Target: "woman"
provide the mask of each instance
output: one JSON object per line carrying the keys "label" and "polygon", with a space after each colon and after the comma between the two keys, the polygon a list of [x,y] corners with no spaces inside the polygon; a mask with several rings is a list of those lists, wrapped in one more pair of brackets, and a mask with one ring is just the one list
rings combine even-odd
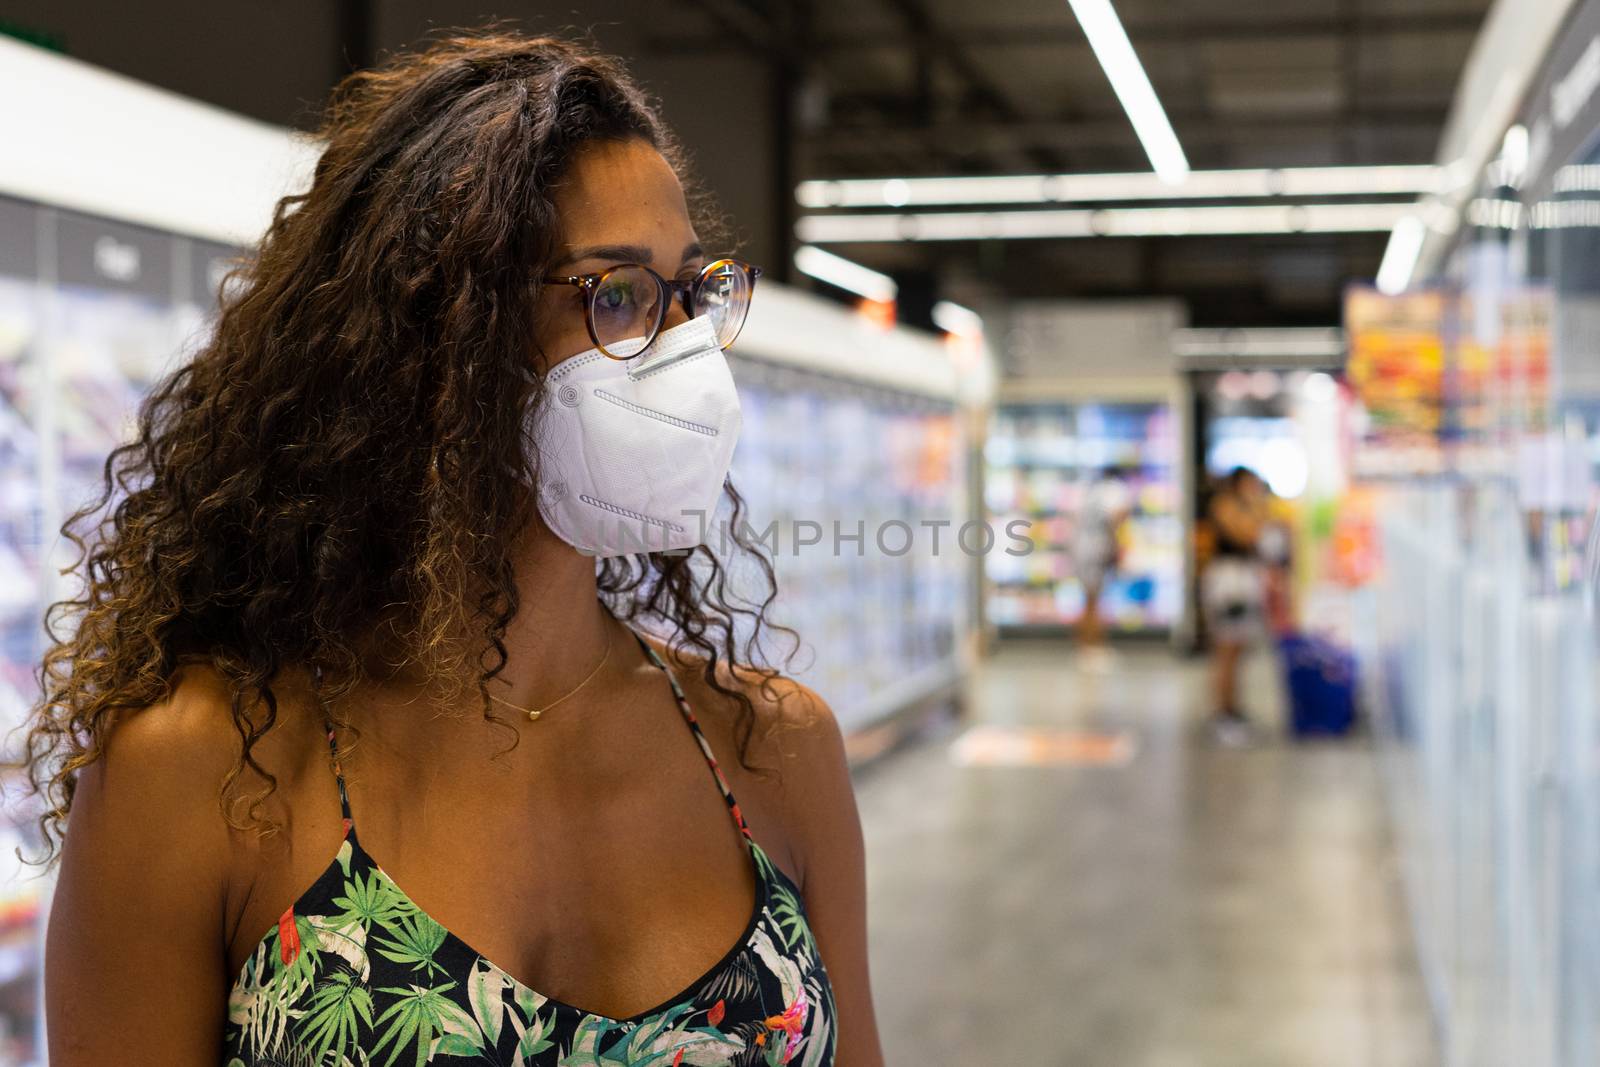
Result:
{"label": "woman", "polygon": [[1109,467],[1101,471],[1086,490],[1074,524],[1072,539],[1073,564],[1083,589],[1085,601],[1078,627],[1079,663],[1087,671],[1104,674],[1115,664],[1105,641],[1104,624],[1100,616],[1101,595],[1109,578],[1114,575],[1122,556],[1122,530],[1132,510],[1131,494],[1120,469]]}
{"label": "woman", "polygon": [[1256,734],[1250,719],[1239,709],[1239,673],[1245,649],[1264,635],[1264,581],[1260,554],[1261,542],[1269,520],[1269,491],[1264,481],[1249,468],[1239,467],[1230,472],[1212,494],[1206,514],[1213,535],[1214,551],[1202,574],[1201,600],[1213,652],[1213,708],[1211,727],[1213,738],[1223,745],[1244,745],[1254,741]]}
{"label": "woman", "polygon": [[206,347],[145,402],[136,441],[112,456],[125,496],[88,554],[75,631],[45,658],[46,691],[29,734],[29,772],[49,801],[48,840],[65,831],[45,965],[53,1067],[93,1064],[843,1064],[881,1064],[867,978],[862,841],[837,725],[816,694],[751,663],[772,585],[752,602],[734,594],[694,519],[720,496],[739,416],[723,352],[742,323],[757,270],[702,251],[679,177],[677,150],[650,106],[614,61],[557,40],[485,33],[440,40],[336,88],[312,189],[284,200]]}

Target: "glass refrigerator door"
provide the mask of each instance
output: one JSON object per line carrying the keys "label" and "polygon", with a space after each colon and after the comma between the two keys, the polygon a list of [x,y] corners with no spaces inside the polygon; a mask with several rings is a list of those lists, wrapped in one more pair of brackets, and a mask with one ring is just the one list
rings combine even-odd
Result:
{"label": "glass refrigerator door", "polygon": [[[0,275],[0,730],[9,731],[21,722],[36,693],[35,669],[45,649],[40,610],[44,600],[44,536],[46,511],[41,482],[41,431],[45,424],[42,371],[38,348],[40,307],[35,283]],[[29,808],[16,807],[0,820],[0,1064],[27,1064],[42,1059],[42,1046],[37,1042],[40,1020],[38,925],[48,883],[16,858],[17,848],[33,855],[36,842]]]}
{"label": "glass refrigerator door", "polygon": [[[99,497],[107,455],[131,436],[137,406],[157,379],[201,337],[227,250],[141,229],[8,201],[2,206],[27,217],[23,232],[50,233],[51,263],[31,260],[21,269],[5,257],[19,254],[15,245],[0,244],[0,732],[16,727],[39,699],[37,672],[47,644],[43,622],[46,605],[80,595],[75,579],[62,578],[58,570],[76,562],[77,550],[59,534],[64,519]],[[44,1060],[40,988],[42,935],[54,878],[16,859],[18,846],[28,858],[37,856],[36,805],[17,791],[0,824],[0,1065],[38,1064]],[[197,274],[187,279],[185,263]]]}
{"label": "glass refrigerator door", "polygon": [[730,478],[746,500],[746,523],[771,554],[780,592],[770,617],[796,630],[803,644],[792,664],[781,663],[790,646],[783,635],[774,636],[769,647],[777,663],[830,701],[846,732],[863,728],[920,692],[956,674],[959,642],[968,629],[969,571],[958,538],[967,519],[965,451],[954,406],[747,359],[735,361],[744,423]]}
{"label": "glass refrigerator door", "polygon": [[[1519,480],[1544,617],[1536,637],[1549,667],[1549,703],[1537,739],[1537,807],[1531,812],[1529,860],[1543,907],[1536,915],[1541,976],[1550,992],[1551,1039],[1557,1064],[1596,1063],[1600,1058],[1600,1036],[1595,1005],[1600,1003],[1600,858],[1600,807],[1597,803],[1600,732],[1595,658],[1600,654],[1600,620],[1595,615],[1596,587],[1586,580],[1584,557],[1600,496],[1600,213],[1594,211],[1600,191],[1600,145],[1593,145],[1584,156],[1556,172],[1553,194],[1535,209],[1535,219],[1551,224],[1524,232],[1531,273],[1545,273],[1552,296],[1547,415],[1530,423]],[[1590,569],[1600,563],[1591,548]]]}

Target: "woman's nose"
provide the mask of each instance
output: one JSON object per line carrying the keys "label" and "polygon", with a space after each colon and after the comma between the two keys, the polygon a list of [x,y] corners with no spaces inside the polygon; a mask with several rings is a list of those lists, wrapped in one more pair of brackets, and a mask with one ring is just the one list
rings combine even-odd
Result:
{"label": "woman's nose", "polygon": [[687,321],[691,317],[685,309],[682,297],[675,293],[669,301],[667,313],[662,326],[663,331],[670,329]]}

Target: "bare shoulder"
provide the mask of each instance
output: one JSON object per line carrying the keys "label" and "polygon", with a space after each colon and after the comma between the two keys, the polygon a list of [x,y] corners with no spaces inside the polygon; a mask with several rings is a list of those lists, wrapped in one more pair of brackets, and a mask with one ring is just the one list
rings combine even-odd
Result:
{"label": "bare shoulder", "polygon": [[183,849],[163,849],[151,862],[164,856],[189,867],[205,869],[227,883],[240,873],[235,868],[243,842],[258,835],[241,833],[230,826],[221,803],[231,776],[238,795],[266,795],[256,813],[265,827],[283,819],[293,784],[306,772],[308,744],[296,702],[280,698],[277,723],[255,744],[252,754],[256,767],[239,769],[243,743],[233,715],[231,686],[218,672],[208,666],[190,664],[177,670],[163,699],[146,706],[119,712],[107,731],[100,757],[79,770],[67,832],[68,852],[75,838],[92,867],[106,840],[132,842],[147,839],[184,842]]}
{"label": "bare shoulder", "polygon": [[[109,729],[102,759],[84,769],[84,777],[97,777],[100,789],[114,790],[125,800],[158,793],[170,800],[207,800],[198,806],[216,814],[218,792],[242,753],[242,738],[234,718],[232,693],[226,680],[211,666],[192,664],[181,667],[172,680],[166,697],[157,703],[120,713]],[[259,740],[253,754],[261,765],[292,771],[281,757],[303,746],[287,743],[289,734],[303,732],[295,702],[280,698],[276,727]],[[167,811],[178,819],[192,814],[189,803]]]}
{"label": "bare shoulder", "polygon": [[[843,742],[837,719],[827,701],[807,685],[775,671],[719,661],[711,675],[717,685],[712,685],[706,674],[707,659],[687,650],[672,651],[652,636],[650,642],[670,665],[703,728],[717,734],[740,732],[742,721],[750,715],[750,761],[782,773],[793,771],[802,775],[837,756],[843,760]],[[749,709],[733,694],[740,694],[748,701]]]}
{"label": "bare shoulder", "polygon": [[[238,734],[234,731],[224,684],[214,671],[200,666],[185,666],[174,676],[165,699],[143,707],[119,711],[107,731],[101,758],[81,770],[73,815],[75,829],[84,800],[108,803],[125,817],[157,816],[160,820],[192,824],[201,805],[195,802],[210,789],[219,788],[239,749]],[[217,810],[213,791],[209,808]]]}
{"label": "bare shoulder", "polygon": [[225,1015],[227,931],[249,886],[240,857],[243,835],[230,827],[218,801],[243,748],[233,718],[231,688],[211,669],[184,666],[154,703],[115,712],[96,757],[78,770],[47,931],[45,976],[52,1062],[71,1064],[111,1062],[129,1033],[139,1033],[144,1047],[164,1049],[161,1062],[201,1062],[216,1049]]}
{"label": "bare shoulder", "polygon": [[[855,820],[856,811],[841,728],[831,707],[821,695],[800,681],[778,673],[718,663],[713,676],[722,689],[743,695],[749,702],[748,712],[737,698],[712,686],[705,676],[706,660],[681,652],[669,660],[701,725],[722,762],[755,834],[791,859],[789,868],[803,884],[809,856],[842,824]],[[748,744],[741,757],[741,742],[748,737]]]}

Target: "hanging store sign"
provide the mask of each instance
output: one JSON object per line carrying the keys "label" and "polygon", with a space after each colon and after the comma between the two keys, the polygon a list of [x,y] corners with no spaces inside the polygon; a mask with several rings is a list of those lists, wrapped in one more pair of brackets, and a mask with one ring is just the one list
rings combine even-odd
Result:
{"label": "hanging store sign", "polygon": [[1584,0],[1573,12],[1544,67],[1544,73],[1531,90],[1523,106],[1521,122],[1529,131],[1527,175],[1520,192],[1523,203],[1532,204],[1548,198],[1558,186],[1558,175],[1571,169],[1564,165],[1590,141],[1600,124],[1600,0]]}

